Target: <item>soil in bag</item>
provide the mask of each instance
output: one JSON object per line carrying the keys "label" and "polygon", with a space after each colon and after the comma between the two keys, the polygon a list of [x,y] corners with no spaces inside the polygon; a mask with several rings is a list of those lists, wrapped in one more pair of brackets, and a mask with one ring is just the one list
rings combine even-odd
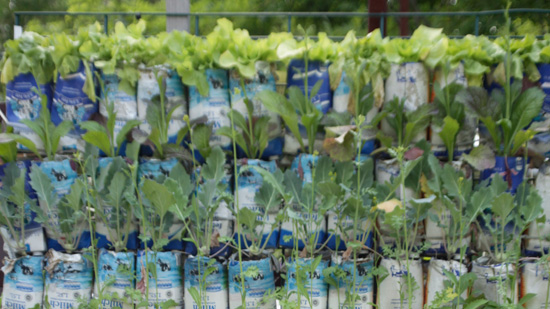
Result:
{"label": "soil in bag", "polygon": [[[156,308],[155,305],[161,305],[165,302],[172,301],[176,303],[169,308],[179,309],[183,308],[182,265],[182,253],[174,251],[172,252],[157,252],[147,251],[147,260],[144,251],[138,251],[137,264],[137,280],[136,287],[142,294],[144,301],[148,292],[149,297],[148,308]],[[154,264],[156,276],[150,271],[146,272],[148,260],[150,266]],[[144,274],[148,272],[148,291]]]}
{"label": "soil in bag", "polygon": [[[38,118],[42,106],[40,96],[32,88],[38,88],[37,82],[31,73],[24,73],[15,76],[13,80],[7,83],[6,88],[6,112],[7,120],[12,124],[19,124],[23,120],[29,120],[34,121]],[[40,84],[40,92],[47,96],[47,106],[50,110],[53,96],[53,83],[52,82],[45,84]]]}
{"label": "soil in bag", "polygon": [[6,259],[2,268],[4,275],[4,279],[2,295],[2,308],[14,308],[29,309],[38,306],[38,309],[42,307],[44,288],[44,278],[42,273],[44,260],[42,256],[27,256],[16,259]]}
{"label": "soil in bag", "polygon": [[[275,283],[274,274],[271,265],[271,257],[267,257],[259,259],[243,261],[242,270],[245,274],[249,269],[254,273],[250,276],[244,276],[245,299],[247,308],[267,309],[271,309],[275,308],[275,298],[267,300],[266,296],[275,291]],[[229,308],[234,309],[239,308],[242,304],[242,296],[241,291],[243,286],[241,280],[239,263],[236,255],[233,255],[228,267],[229,289]]]}
{"label": "soil in bag", "polygon": [[134,273],[135,271],[135,262],[136,254],[133,252],[120,252],[108,251],[100,248],[98,258],[98,274],[99,282],[95,286],[95,296],[98,297],[100,291],[103,297],[101,305],[102,309],[113,308],[133,309],[134,305],[131,298],[126,294],[126,289],[134,289],[135,285]]}
{"label": "soil in bag", "polygon": [[[228,303],[228,280],[226,266],[215,260],[204,257],[190,257],[186,259],[184,268],[185,286],[185,309],[207,308],[218,309],[224,309],[229,308]],[[200,303],[191,295],[191,288],[196,291],[200,299]],[[201,283],[204,288],[201,290]],[[208,272],[207,276],[204,275]]]}
{"label": "soil in bag", "polygon": [[[78,176],[72,163],[68,160],[64,160],[62,161],[46,161],[39,163],[37,163],[42,172],[47,175],[56,194],[61,197],[69,193],[71,187]],[[75,232],[82,230],[82,234],[79,241],[75,249],[80,250],[91,246],[91,237],[87,222],[84,221],[76,223]],[[63,239],[56,239],[55,232],[46,227],[46,239],[48,249],[53,249],[59,251],[63,251],[64,249],[62,245],[65,240]],[[54,229],[60,229],[60,223],[57,211],[57,209],[43,209],[50,217],[50,223]],[[79,237],[79,235],[72,235],[76,238]]]}
{"label": "soil in bag", "polygon": [[88,259],[81,254],[66,254],[58,252],[54,250],[49,250],[46,256],[46,286],[44,295],[48,302],[51,308],[76,308],[80,305],[89,303],[92,291],[93,271],[93,265]]}
{"label": "soil in bag", "polygon": [[[81,60],[77,71],[64,77],[59,74],[54,93],[53,103],[51,109],[51,117],[53,122],[57,125],[65,120],[72,122],[75,127],[73,133],[78,134],[85,132],[79,128],[79,124],[84,121],[90,120],[91,116],[98,112],[98,105],[97,101],[92,101],[86,93],[84,93],[83,88],[85,85],[86,78],[96,78],[92,77],[87,77],[84,64]],[[90,64],[91,74],[94,74],[94,69],[92,64]],[[96,85],[95,93],[98,93]]]}

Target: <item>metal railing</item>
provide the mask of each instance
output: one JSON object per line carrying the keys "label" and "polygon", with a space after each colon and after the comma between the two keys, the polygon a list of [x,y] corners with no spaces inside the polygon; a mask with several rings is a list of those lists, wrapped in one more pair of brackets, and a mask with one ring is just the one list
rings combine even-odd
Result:
{"label": "metal railing", "polygon": [[[109,20],[110,16],[134,16],[138,19],[142,16],[190,17],[194,19],[195,29],[195,35],[200,35],[199,22],[202,17],[239,17],[260,18],[264,17],[275,18],[286,18],[287,22],[287,31],[292,32],[292,24],[293,18],[303,17],[312,18],[362,17],[367,18],[373,17],[380,18],[380,29],[383,34],[386,27],[388,19],[392,17],[475,17],[474,34],[478,37],[479,33],[480,18],[486,16],[502,16],[506,10],[488,10],[486,11],[468,11],[446,12],[393,12],[379,13],[357,12],[215,12],[193,13],[150,12],[76,12],[54,11],[21,11],[15,12],[15,25],[20,27],[22,16],[88,16],[103,17],[103,22],[104,30],[107,34],[109,30]],[[518,8],[509,10],[509,15],[524,14],[550,14],[550,9],[532,9]]]}

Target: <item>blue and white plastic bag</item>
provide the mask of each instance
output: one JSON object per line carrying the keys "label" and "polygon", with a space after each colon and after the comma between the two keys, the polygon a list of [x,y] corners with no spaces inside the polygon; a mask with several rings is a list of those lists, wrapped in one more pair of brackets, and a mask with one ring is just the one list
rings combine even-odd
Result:
{"label": "blue and white plastic bag", "polygon": [[210,146],[220,146],[225,149],[229,149],[231,143],[229,138],[223,136],[215,135],[217,129],[221,127],[230,126],[231,122],[229,116],[230,105],[228,74],[227,70],[217,69],[206,69],[206,75],[209,86],[209,91],[208,96],[204,97],[199,93],[197,87],[190,87],[189,90],[190,103],[189,112],[190,121],[196,121],[201,118],[205,118],[204,120],[213,127],[212,134],[210,141]]}
{"label": "blue and white plastic bag", "polygon": [[93,277],[93,264],[81,254],[66,254],[53,250],[49,250],[46,256],[46,283],[44,296],[46,297],[51,308],[76,308],[81,304],[87,304],[91,298]]}
{"label": "blue and white plastic bag", "polygon": [[[374,300],[374,279],[371,273],[373,266],[373,261],[369,259],[359,259],[355,266],[354,261],[350,260],[343,262],[340,257],[332,258],[332,265],[337,267],[344,271],[347,275],[346,279],[340,278],[341,279],[332,278],[338,281],[338,287],[331,285],[329,289],[328,308],[349,308],[346,296],[346,291],[349,291],[355,288],[355,293],[360,298],[354,302],[354,309],[370,309]],[[355,279],[355,287],[352,287],[354,277]]]}
{"label": "blue and white plastic bag", "polygon": [[309,294],[311,299],[311,304],[306,297],[301,296],[301,302],[298,308],[303,309],[323,309],[327,308],[328,300],[328,285],[325,281],[324,278],[323,270],[328,267],[329,261],[322,260],[313,273],[307,271],[306,276],[309,279],[305,282],[297,283],[297,276],[298,266],[303,271],[309,270],[314,259],[305,259],[301,258],[296,261],[289,262],[286,285],[288,292],[295,292],[290,295],[290,300],[295,302],[298,298],[298,284],[302,284]]}
{"label": "blue and white plastic bag", "polygon": [[183,302],[182,267],[182,253],[178,252],[157,252],[147,251],[148,259],[149,263],[155,265],[157,277],[155,278],[149,271],[149,289],[147,292],[144,275],[147,268],[145,255],[145,251],[139,251],[137,259],[137,281],[136,288],[141,291],[145,299],[145,293],[149,293],[149,299],[148,308],[156,308],[155,305],[160,305],[166,301],[173,300],[177,305],[169,308],[179,309],[183,308]]}
{"label": "blue and white plastic bag", "polygon": [[[226,266],[219,262],[205,257],[189,257],[185,262],[184,270],[185,286],[185,309],[207,308],[216,309],[228,309],[228,282]],[[200,306],[192,296],[190,291],[193,287],[199,295],[203,295]],[[201,292],[200,281],[204,281],[205,287],[205,291]],[[208,276],[204,277],[207,269],[212,268]]]}
{"label": "blue and white plastic bag", "polygon": [[[273,271],[271,265],[271,259],[269,257],[258,260],[243,261],[242,270],[244,274],[252,267],[256,267],[257,271],[252,276],[244,277],[244,285],[246,296],[246,308],[269,309],[275,308],[275,300],[273,297],[268,301],[265,297],[275,291],[275,281]],[[242,288],[239,263],[234,255],[229,263],[228,271],[229,281],[229,309],[235,309],[242,306],[241,290]],[[262,303],[265,298],[266,301]]]}
{"label": "blue and white plastic bag", "polygon": [[[7,83],[6,88],[6,108],[7,118],[10,124],[19,124],[21,120],[29,120],[33,121],[38,119],[42,106],[40,96],[32,89],[34,88],[38,91],[38,86],[34,76],[30,73],[16,75],[13,80]],[[53,83],[40,84],[40,90],[47,98],[47,104],[48,110],[51,106],[53,93]]]}
{"label": "blue and white plastic bag", "polygon": [[4,274],[4,278],[2,298],[2,308],[14,308],[29,309],[35,307],[42,308],[43,295],[44,291],[44,279],[42,274],[43,266],[43,256],[25,256],[17,259],[6,259],[2,268]]}
{"label": "blue and white plastic bag", "polygon": [[[97,113],[98,109],[98,105],[97,101],[92,101],[88,95],[83,90],[84,85],[87,78],[96,78],[92,77],[87,77],[84,63],[81,61],[77,71],[64,77],[59,75],[56,84],[51,112],[52,121],[57,125],[65,120],[72,122],[75,127],[74,134],[80,134],[84,131],[79,128],[79,124],[90,119],[93,114]],[[94,70],[92,66],[91,71],[93,75]]]}
{"label": "blue and white plastic bag", "polygon": [[112,299],[102,299],[102,309],[113,308],[134,309],[134,305],[131,299],[126,293],[125,289],[134,289],[135,285],[135,280],[133,274],[135,270],[135,262],[136,254],[133,252],[120,252],[108,251],[100,248],[98,256],[98,273],[99,283],[96,282],[94,289],[96,298],[99,294],[99,290],[104,295],[108,295]]}

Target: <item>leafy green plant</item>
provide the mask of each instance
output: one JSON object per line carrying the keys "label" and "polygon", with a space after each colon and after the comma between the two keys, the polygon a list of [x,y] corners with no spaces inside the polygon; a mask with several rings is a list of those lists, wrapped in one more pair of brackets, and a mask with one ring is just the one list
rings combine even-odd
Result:
{"label": "leafy green plant", "polygon": [[421,25],[413,33],[410,39],[403,39],[399,38],[395,39],[385,38],[381,47],[389,62],[399,64],[407,62],[417,62],[422,61],[432,68],[445,56],[448,39],[442,34],[442,29],[431,28]]}
{"label": "leafy green plant", "polygon": [[[454,160],[454,154],[457,136],[464,124],[464,120],[466,115],[464,104],[456,101],[457,94],[463,89],[462,85],[455,83],[449,84],[442,88],[437,82],[434,86],[435,98],[433,103],[437,109],[437,114],[432,117],[432,123],[441,129],[437,133],[443,142],[447,150],[449,163]],[[448,75],[448,68],[443,70],[444,77]]]}
{"label": "leafy green plant", "polygon": [[100,24],[96,23],[85,28],[81,28],[76,36],[71,36],[64,33],[57,33],[51,36],[51,45],[55,47],[52,52],[52,58],[57,72],[62,78],[77,71],[81,62],[84,67],[85,81],[82,90],[92,101],[96,101],[96,95],[94,81],[94,76],[90,62],[93,57],[99,49],[100,44],[103,33]]}
{"label": "leafy green plant", "polygon": [[[477,87],[469,87],[458,94],[456,100],[467,105],[470,110],[477,116],[487,129],[493,141],[493,147],[498,155],[507,156],[515,156],[519,149],[523,146],[534,136],[535,132],[529,129],[524,130],[540,112],[545,95],[539,88],[530,88],[522,92],[521,90],[522,86],[520,81],[517,81],[505,87],[505,91],[499,90],[494,90],[489,97],[485,89]],[[474,161],[469,163],[476,166]]]}
{"label": "leafy green plant", "polygon": [[[73,252],[77,249],[86,226],[87,211],[85,209],[85,199],[84,195],[86,178],[81,177],[77,178],[70,188],[68,193],[61,197],[55,191],[49,178],[37,165],[31,167],[30,178],[31,185],[36,192],[40,203],[40,207],[35,206],[31,208],[37,215],[36,222],[40,223],[47,228],[53,233],[53,238],[59,241],[62,247],[69,253]],[[57,214],[57,216],[52,216],[52,214]]]}
{"label": "leafy green plant", "polygon": [[7,41],[4,45],[5,49],[2,61],[1,83],[6,84],[19,74],[32,73],[38,85],[45,84],[53,80],[55,68],[51,53],[53,49],[47,38],[33,32],[24,32],[20,39]]}
{"label": "leafy green plant", "polygon": [[[15,246],[13,249],[18,253],[22,254],[26,254],[25,237],[25,227],[28,222],[28,213],[32,207],[30,206],[36,202],[28,196],[25,189],[25,173],[21,170],[13,163],[9,163],[4,169],[5,176],[1,179],[2,185],[0,189],[0,224],[7,228]],[[11,241],[7,243],[11,246]]]}

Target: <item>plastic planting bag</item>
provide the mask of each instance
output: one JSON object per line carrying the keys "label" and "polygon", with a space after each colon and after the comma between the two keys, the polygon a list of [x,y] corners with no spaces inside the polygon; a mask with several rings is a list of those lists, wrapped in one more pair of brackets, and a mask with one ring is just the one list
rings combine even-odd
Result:
{"label": "plastic planting bag", "polygon": [[[205,257],[189,257],[185,262],[184,272],[185,282],[185,309],[208,308],[224,309],[229,308],[228,303],[228,282],[226,266],[219,262]],[[200,303],[192,296],[191,292],[192,288],[196,291],[198,295],[202,295]],[[201,281],[204,287],[201,293]],[[208,275],[204,275],[208,272]]]}
{"label": "plastic planting bag", "polygon": [[[510,282],[514,276],[515,270],[515,266],[511,264],[491,264],[488,257],[480,257],[472,263],[472,267],[471,272],[476,274],[477,278],[473,285],[472,292],[472,296],[484,295],[485,299],[496,302],[498,304],[502,304],[506,303],[505,299],[501,293],[504,292],[506,298],[510,298],[513,302],[517,301],[518,294],[517,296],[518,289],[517,284],[518,280],[514,279],[516,282]],[[512,284],[515,285],[514,289],[514,293],[512,296]]]}
{"label": "plastic planting bag", "polygon": [[[269,134],[269,140],[268,145],[263,154],[263,158],[282,154],[284,140],[282,133],[281,120],[277,114],[269,111],[265,108],[261,101],[255,98],[257,94],[265,90],[276,91],[276,80],[270,64],[264,61],[257,61],[255,65],[256,67],[256,74],[253,79],[244,81],[247,96],[253,104],[253,117],[269,116],[269,122],[268,130]],[[241,87],[240,75],[235,71],[230,71],[229,88],[232,108],[240,112],[244,117],[248,117],[247,107],[244,101],[244,93]],[[244,153],[239,153],[239,157],[244,157]]]}
{"label": "plastic planting bag", "polygon": [[25,256],[17,259],[6,259],[2,268],[4,274],[4,278],[2,298],[2,308],[15,308],[28,309],[36,307],[42,308],[42,304],[44,289],[44,279],[42,274],[43,266],[43,256]]}
{"label": "plastic planting bag", "polygon": [[95,296],[98,297],[100,290],[103,296],[102,305],[102,309],[113,308],[133,309],[134,305],[131,299],[126,294],[126,289],[134,289],[135,285],[135,280],[133,275],[135,271],[135,262],[136,254],[133,252],[120,252],[108,251],[100,248],[98,258],[98,274],[99,282],[95,284]]}
{"label": "plastic planting bag", "polygon": [[[76,172],[73,168],[69,160],[64,160],[62,161],[46,161],[39,163],[39,167],[43,173],[47,175],[56,194],[61,197],[69,193],[71,186],[75,181],[78,176]],[[60,251],[64,250],[62,244],[65,239],[56,239],[56,232],[51,230],[47,225],[45,228],[48,248]],[[82,229],[83,231],[76,249],[81,249],[88,248],[91,244],[91,240],[90,233],[87,222],[80,222],[77,224],[83,224]],[[51,209],[44,208],[42,201],[39,201],[40,205],[50,218],[50,224],[56,229],[60,229],[60,224],[58,216],[57,209]],[[75,232],[81,229],[75,228]]]}
{"label": "plastic planting bag", "polygon": [[[436,298],[436,293],[443,293],[445,288],[444,283],[445,281],[449,280],[448,275],[444,271],[450,272],[451,273],[458,278],[468,272],[467,266],[456,261],[449,261],[445,260],[431,259],[428,268],[426,288],[426,304],[430,305]],[[465,299],[467,295],[467,291],[464,291],[461,297]],[[446,305],[450,305],[450,303]]]}
{"label": "plastic planting bag", "polygon": [[[309,295],[311,299],[311,304],[304,294],[300,296],[300,303],[298,308],[303,309],[323,309],[327,308],[328,300],[328,286],[324,279],[323,270],[327,268],[330,261],[322,260],[315,270],[311,273],[309,270],[313,261],[312,259],[303,259],[301,258],[296,261],[291,261],[288,269],[286,285],[288,292],[294,292],[290,297],[290,301],[296,301],[298,298],[298,285],[302,285]],[[306,271],[306,282],[298,282],[296,279],[300,277],[297,271]]]}
{"label": "plastic planting bag", "polygon": [[119,88],[120,78],[115,74],[102,74],[102,77],[104,84],[105,93],[101,93],[102,100],[100,101],[99,108],[100,113],[105,117],[108,117],[106,102],[107,100],[110,104],[114,104],[114,110],[117,115],[117,119],[124,119],[128,120],[137,118],[138,114],[137,107],[137,94],[130,94]]}
{"label": "plastic planting bag", "polygon": [[312,182],[312,171],[317,163],[319,157],[309,154],[299,154],[292,162],[291,166],[291,170],[297,173],[300,178],[305,182],[310,183]]}
{"label": "plastic planting bag", "polygon": [[355,294],[360,298],[354,302],[354,309],[370,309],[374,300],[374,279],[370,273],[373,267],[373,261],[370,259],[358,259],[356,267],[352,260],[342,261],[338,258],[332,258],[332,266],[336,266],[344,271],[347,275],[345,279],[337,279],[338,287],[330,285],[329,289],[328,308],[348,308],[349,302],[346,301],[346,292],[352,294],[353,276],[355,271]]}
{"label": "plastic planting bag", "polygon": [[[256,204],[255,199],[263,183],[263,179],[259,173],[253,168],[251,168],[239,174],[239,185],[237,195],[238,193],[239,208],[248,208],[254,211],[258,211],[261,215],[257,218],[262,221],[265,213],[265,210]],[[257,228],[258,235],[262,235],[262,245],[267,241],[266,248],[276,248],[279,235],[278,227],[271,233],[273,224],[275,224],[275,218],[279,210],[279,207],[274,207],[268,210],[265,224],[262,226]],[[253,166],[260,167],[271,173],[274,173],[277,167],[275,161],[267,161],[243,159],[239,162],[238,170],[245,166]],[[235,235],[237,240],[238,235]]]}
{"label": "plastic planting bag", "polygon": [[540,264],[538,263],[528,262],[523,264],[521,275],[521,282],[520,293],[522,298],[528,294],[534,294],[535,296],[525,303],[525,308],[538,308],[542,309],[547,307],[547,297],[549,281],[548,263],[544,261]]}
{"label": "plastic planting bag", "polygon": [[176,141],[178,131],[186,125],[182,117],[187,114],[187,105],[184,88],[179,75],[173,70],[163,67],[140,69],[140,76],[138,81],[137,100],[137,106],[138,118],[144,122],[140,125],[140,129],[148,133],[151,133],[151,127],[147,122],[147,108],[149,104],[158,104],[160,107],[160,91],[156,75],[162,76],[163,87],[165,87],[165,110],[167,113],[173,108],[177,108],[172,115],[168,129],[168,136],[169,142],[173,143]]}
{"label": "plastic planting bag", "polygon": [[202,96],[198,91],[196,87],[189,87],[190,104],[189,111],[189,117],[191,121],[196,121],[202,118],[209,124],[213,126],[212,134],[210,141],[210,146],[220,146],[225,149],[229,149],[231,144],[230,139],[227,137],[216,135],[215,133],[218,128],[232,125],[228,115],[231,105],[229,95],[229,87],[228,74],[227,70],[217,69],[206,69],[206,75],[209,86],[209,91],[206,97]]}
{"label": "plastic planting bag", "polygon": [[[423,63],[417,62],[408,62],[401,64],[392,64],[390,74],[386,80],[385,85],[385,103],[396,98],[405,100],[404,107],[405,111],[414,111],[422,105],[429,103],[429,75],[427,70]],[[381,129],[385,135],[391,136],[395,136],[395,133],[386,120],[382,120],[381,125]],[[415,137],[415,141],[425,138],[426,132],[421,132]],[[393,117],[393,115],[388,115],[388,117]]]}
{"label": "plastic planting bag", "polygon": [[[47,249],[44,231],[41,224],[35,221],[36,217],[36,213],[32,211],[28,202],[25,206],[25,220],[26,224],[24,225],[25,231],[25,252],[45,252]],[[29,171],[32,161],[17,161],[17,162],[0,165],[0,181],[5,177],[5,169],[11,164],[15,164],[20,171],[25,174],[25,190],[28,196],[32,199],[36,199],[36,194],[30,184]],[[6,245],[4,248],[8,248],[8,255],[11,257],[15,257],[17,246],[14,238],[11,234],[8,227],[2,226],[0,229],[0,233]],[[20,227],[15,226],[16,231],[20,232]]]}
{"label": "plastic planting bag", "polygon": [[[147,292],[149,296],[148,308],[158,308],[154,305],[160,305],[164,302],[172,300],[177,304],[169,308],[179,309],[183,308],[183,291],[181,270],[182,264],[182,253],[178,252],[156,252],[148,251],[146,261],[145,251],[139,251],[137,259],[137,279],[136,288],[142,292],[144,299]],[[144,275],[147,269],[146,262],[148,259],[149,265],[155,265],[156,278],[150,270],[148,273],[149,290],[147,290],[146,281]]]}
{"label": "plastic planting bag", "polygon": [[499,174],[508,184],[508,192],[515,194],[518,188],[524,179],[524,172],[526,167],[526,163],[524,157],[508,157],[496,156],[495,159],[496,160],[494,168],[481,171],[480,176],[481,181],[495,177]]}
{"label": "plastic planting bag", "polygon": [[[19,124],[21,120],[29,120],[33,121],[37,119],[40,113],[41,107],[41,98],[34,90],[38,90],[38,86],[34,76],[30,73],[16,75],[13,80],[7,83],[6,88],[6,114],[8,121],[12,124]],[[46,95],[48,108],[52,107],[51,106],[53,94],[53,83],[48,83],[39,85],[40,91],[42,94]],[[25,127],[22,123],[21,126]]]}
{"label": "plastic planting bag", "polygon": [[287,87],[296,86],[302,90],[305,94],[304,81],[307,75],[308,85],[308,97],[312,89],[318,81],[322,81],[321,87],[315,97],[311,98],[311,102],[321,111],[325,114],[332,108],[332,92],[330,88],[330,82],[328,70],[329,63],[325,63],[320,61],[308,61],[308,72],[305,72],[305,62],[301,59],[292,59],[288,67],[287,76]]}
{"label": "plastic planting bag", "polygon": [[[97,113],[98,109],[98,105],[96,101],[92,101],[88,95],[83,90],[87,76],[84,64],[81,60],[78,70],[64,78],[59,74],[55,89],[52,107],[51,108],[51,117],[53,122],[57,125],[65,120],[71,121],[75,127],[74,134],[80,134],[84,132],[78,127],[81,122],[89,120],[93,114]],[[94,70],[92,66],[92,75]]]}
{"label": "plastic planting bag", "polygon": [[[246,308],[269,309],[275,308],[275,299],[273,298],[264,303],[261,303],[264,297],[275,291],[275,281],[270,258],[268,257],[262,259],[242,261],[244,274],[250,269],[255,267],[253,276],[244,276],[244,288],[246,292]],[[239,263],[237,257],[233,256],[229,263],[228,271],[229,287],[229,308],[234,309],[239,308],[242,304],[241,292],[242,286]]]}
{"label": "plastic planting bag", "polygon": [[[422,266],[420,260],[410,260],[408,270],[405,260],[400,261],[384,258],[381,262],[380,266],[385,268],[388,272],[388,276],[380,283],[380,287],[377,294],[377,304],[379,309],[402,309],[400,296],[400,292],[404,294],[403,307],[407,308],[411,305],[411,308],[422,308],[424,293],[423,275]],[[416,288],[413,291],[412,295],[409,295],[407,283],[409,274],[411,276],[410,280],[415,283]]]}
{"label": "plastic planting bag", "polygon": [[536,179],[536,188],[542,199],[541,207],[542,207],[544,215],[546,215],[546,220],[542,223],[532,222],[528,231],[528,237],[526,240],[525,253],[528,255],[539,255],[548,253],[550,246],[550,242],[545,237],[550,234],[550,165],[544,164],[539,168],[539,172]]}
{"label": "plastic planting bag", "polygon": [[48,303],[51,308],[76,308],[81,304],[88,304],[91,297],[93,276],[93,267],[91,262],[81,254],[66,254],[58,252],[54,250],[50,250],[46,255],[46,281],[44,297],[47,298]]}

